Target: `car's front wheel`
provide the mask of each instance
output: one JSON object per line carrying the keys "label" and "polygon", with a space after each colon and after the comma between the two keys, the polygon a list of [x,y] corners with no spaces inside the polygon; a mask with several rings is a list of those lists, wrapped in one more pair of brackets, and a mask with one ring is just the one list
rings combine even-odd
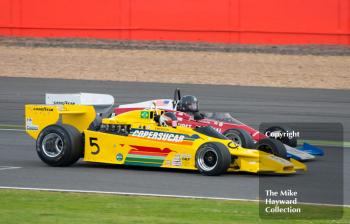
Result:
{"label": "car's front wheel", "polygon": [[255,148],[255,143],[251,135],[246,131],[242,129],[230,129],[226,131],[225,130],[224,134],[226,137],[233,141],[237,144],[244,148],[252,149]]}
{"label": "car's front wheel", "polygon": [[231,156],[229,151],[228,150],[223,144],[214,142],[212,143],[206,143],[201,146],[200,147],[197,152],[196,155],[195,162],[196,160],[196,167],[198,168],[199,172],[203,174],[204,175],[213,176],[220,175],[226,172],[230,165],[231,161]]}
{"label": "car's front wheel", "polygon": [[267,128],[264,133],[270,133],[277,132],[284,133],[285,136],[277,137],[269,137],[275,139],[276,139],[285,144],[292,147],[297,147],[297,138],[295,137],[288,137],[287,135],[288,133],[293,134],[291,133],[295,132],[293,129],[287,126],[274,126]]}
{"label": "car's front wheel", "polygon": [[47,127],[42,130],[36,142],[36,147],[37,153],[40,159],[47,164],[51,166],[68,166],[74,163],[81,157],[83,150],[83,145],[82,134],[75,128],[69,125],[61,124],[55,124]]}
{"label": "car's front wheel", "polygon": [[280,157],[284,159],[288,159],[288,157],[286,149],[284,145],[279,141],[275,139],[267,138],[265,138],[258,141],[257,145],[257,149],[274,155]]}

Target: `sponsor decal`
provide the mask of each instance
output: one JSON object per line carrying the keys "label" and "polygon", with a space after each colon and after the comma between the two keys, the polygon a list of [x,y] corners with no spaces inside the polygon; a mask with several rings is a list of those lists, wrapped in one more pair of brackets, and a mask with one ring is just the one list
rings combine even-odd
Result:
{"label": "sponsor decal", "polygon": [[181,158],[179,154],[178,154],[176,155],[175,155],[174,159],[172,161],[172,166],[182,166],[182,162]]}
{"label": "sponsor decal", "polygon": [[182,142],[188,136],[184,135],[175,133],[167,132],[154,131],[138,129],[134,129],[131,131],[131,135],[137,137],[147,138],[149,139],[166,141],[173,142]]}
{"label": "sponsor decal", "polygon": [[[158,167],[162,166],[165,159],[168,155],[169,153],[173,152],[171,149],[167,148],[162,149],[160,148],[154,147],[140,146],[130,145],[132,148],[129,152],[125,159],[125,165],[149,166],[154,167]],[[169,165],[170,165],[170,161],[168,160],[169,161]]]}
{"label": "sponsor decal", "polygon": [[190,124],[182,123],[178,123],[179,126],[191,128],[193,126]]}
{"label": "sponsor decal", "polygon": [[238,147],[238,145],[234,142],[232,141],[228,143],[228,147],[233,149],[237,149]]}
{"label": "sponsor decal", "polygon": [[156,131],[167,132],[170,130],[168,127],[164,127],[158,126],[154,128]]}
{"label": "sponsor decal", "polygon": [[171,166],[171,161],[169,160],[165,160],[165,165],[167,166]]}
{"label": "sponsor decal", "polygon": [[47,107],[34,107],[33,110],[38,111],[42,111],[47,112],[45,111],[49,112],[52,112],[53,110],[53,108]]}
{"label": "sponsor decal", "polygon": [[53,101],[53,104],[56,105],[60,105],[64,104],[75,105],[75,102],[67,101]]}
{"label": "sponsor decal", "polygon": [[140,116],[142,119],[149,119],[150,115],[149,111],[141,111]]}
{"label": "sponsor decal", "polygon": [[118,161],[122,161],[123,159],[123,155],[120,153],[119,152],[116,156],[116,160]]}
{"label": "sponsor decal", "polygon": [[32,118],[27,118],[26,121],[26,130],[38,130],[39,129],[38,125],[33,124],[32,122]]}
{"label": "sponsor decal", "polygon": [[181,160],[185,161],[189,161],[191,159],[191,155],[189,154],[182,154],[180,155],[181,159]]}

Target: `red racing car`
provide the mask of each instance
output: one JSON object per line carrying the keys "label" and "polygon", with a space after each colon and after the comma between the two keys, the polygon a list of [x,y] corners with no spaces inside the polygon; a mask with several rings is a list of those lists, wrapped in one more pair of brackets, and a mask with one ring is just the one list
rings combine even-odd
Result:
{"label": "red racing car", "polygon": [[[147,108],[156,106],[158,108],[173,112],[176,114],[178,125],[195,128],[201,126],[210,126],[234,141],[238,144],[245,148],[257,148],[264,151],[267,151],[283,158],[293,158],[302,161],[314,159],[316,155],[320,156],[324,155],[323,150],[306,143],[302,146],[297,148],[297,141],[296,137],[290,137],[295,131],[286,126],[274,126],[267,128],[264,132],[265,134],[261,133],[257,130],[241,122],[233,117],[228,113],[213,112],[203,113],[199,112],[198,105],[198,99],[194,96],[188,95],[181,97],[180,90],[176,88],[173,100],[169,99],[164,99],[152,100],[138,103],[121,105],[113,110],[115,114],[120,114],[131,110]],[[275,138],[284,144],[271,144],[268,137]]]}

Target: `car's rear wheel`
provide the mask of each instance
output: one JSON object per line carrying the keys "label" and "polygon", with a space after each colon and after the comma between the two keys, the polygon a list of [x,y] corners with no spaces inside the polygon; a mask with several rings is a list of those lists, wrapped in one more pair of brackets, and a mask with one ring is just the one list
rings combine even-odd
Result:
{"label": "car's rear wheel", "polygon": [[61,124],[55,124],[47,127],[42,130],[36,142],[36,149],[39,157],[42,161],[51,166],[68,166],[76,162],[81,156],[83,152],[83,141],[82,134],[75,128],[69,125]]}
{"label": "car's rear wheel", "polygon": [[[273,126],[266,129],[264,133],[271,132],[269,133],[276,132],[289,133],[293,133],[294,130],[292,128],[282,125],[284,126]],[[290,138],[286,136],[282,137],[274,138],[276,137],[272,137],[268,136],[271,138],[276,139],[284,144],[285,144],[292,147],[297,147],[297,138],[295,137]]]}
{"label": "car's rear wheel", "polygon": [[257,148],[258,150],[266,152],[282,158],[284,159],[288,159],[287,152],[285,146],[279,141],[274,139],[266,138],[265,139],[261,139],[257,144]]}
{"label": "car's rear wheel", "polygon": [[225,130],[224,134],[226,137],[233,141],[237,144],[244,148],[252,149],[255,148],[255,143],[253,139],[250,134],[246,131],[242,129],[230,129],[226,131]]}
{"label": "car's rear wheel", "polygon": [[200,147],[197,151],[195,161],[196,159],[196,167],[198,168],[199,172],[203,174],[204,175],[213,176],[220,175],[226,172],[230,165],[231,161],[231,157],[230,153],[226,147],[222,144],[213,142],[214,143],[206,143],[201,146]]}

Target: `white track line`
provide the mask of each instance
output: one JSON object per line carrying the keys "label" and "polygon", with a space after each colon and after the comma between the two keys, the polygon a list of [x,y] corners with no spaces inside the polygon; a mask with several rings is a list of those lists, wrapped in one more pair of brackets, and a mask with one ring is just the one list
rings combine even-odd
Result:
{"label": "white track line", "polygon": [[[160,197],[175,198],[196,199],[222,200],[229,201],[240,201],[255,202],[259,202],[259,200],[253,199],[232,198],[218,197],[193,196],[179,195],[158,194],[144,193],[119,192],[103,191],[80,190],[61,189],[57,189],[43,188],[21,187],[1,186],[0,186],[0,189],[5,189],[26,190],[38,191],[59,192],[80,193],[104,194],[118,195],[133,196],[143,196]],[[350,205],[325,204],[317,203],[306,203],[302,202],[298,204],[325,206],[347,207],[350,207]]]}
{"label": "white track line", "polygon": [[7,166],[0,166],[0,171],[5,170],[18,169],[23,168],[21,167]]}
{"label": "white track line", "polygon": [[0,129],[0,131],[12,131],[23,132],[26,130],[22,129]]}

